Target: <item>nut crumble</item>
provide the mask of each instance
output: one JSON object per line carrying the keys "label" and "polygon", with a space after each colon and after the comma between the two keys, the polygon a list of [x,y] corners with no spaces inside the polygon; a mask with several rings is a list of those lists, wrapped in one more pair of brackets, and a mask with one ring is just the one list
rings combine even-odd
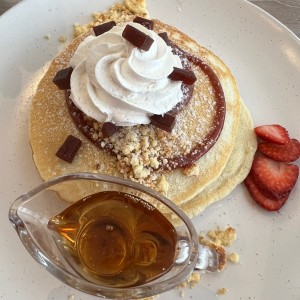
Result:
{"label": "nut crumble", "polygon": [[123,22],[127,21],[129,17],[138,15],[145,18],[150,17],[146,8],[146,4],[144,0],[125,0],[124,3],[117,3],[107,10],[103,12],[96,12],[92,14],[93,20],[86,24],[81,25],[78,23],[74,24],[75,37],[76,37],[83,33],[87,31],[91,28],[106,22],[113,21]]}
{"label": "nut crumble", "polygon": [[217,295],[223,295],[227,294],[228,290],[227,289],[223,287],[224,288],[219,288],[217,292]]}
{"label": "nut crumble", "polygon": [[234,241],[236,240],[237,236],[235,228],[229,227],[223,231],[219,229],[218,229],[211,231],[208,232],[208,237],[218,245],[227,246],[231,246]]}
{"label": "nut crumble", "polygon": [[228,255],[228,259],[230,262],[237,263],[239,262],[239,254],[237,253],[230,253],[232,254]]}
{"label": "nut crumble", "polygon": [[215,250],[219,255],[219,271],[223,270],[226,266],[226,259],[234,263],[238,263],[239,261],[239,255],[236,253],[231,253],[228,257],[224,247],[228,247],[231,246],[236,239],[237,237],[236,229],[232,227],[229,227],[224,230],[222,230],[218,228],[214,230],[210,230],[207,234],[208,239],[203,236],[199,236],[199,242],[203,245],[207,246]]}

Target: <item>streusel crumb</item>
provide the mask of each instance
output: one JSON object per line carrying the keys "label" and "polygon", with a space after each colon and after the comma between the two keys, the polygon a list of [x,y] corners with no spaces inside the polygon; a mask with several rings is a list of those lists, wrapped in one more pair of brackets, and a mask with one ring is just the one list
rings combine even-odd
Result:
{"label": "streusel crumb", "polygon": [[200,170],[198,166],[195,164],[192,165],[183,169],[183,173],[188,176],[198,176],[200,174]]}
{"label": "streusel crumb", "polygon": [[214,250],[218,253],[219,258],[219,262],[218,269],[220,271],[224,270],[226,266],[226,252],[224,248],[224,247],[213,242],[207,239],[206,239],[202,236],[200,236],[199,239],[200,244],[201,244],[210,248]]}
{"label": "streusel crumb", "polygon": [[81,25],[77,23],[74,24],[74,29],[76,37],[83,33],[87,31],[91,28],[100,24],[111,21],[122,22],[127,21],[129,17],[137,15],[146,18],[150,16],[146,8],[146,0],[126,0],[121,3],[117,3],[107,10],[103,12],[96,12],[92,14],[93,20],[87,24]]}
{"label": "streusel crumb", "polygon": [[201,279],[201,276],[200,272],[193,272],[190,277],[189,277],[187,281],[189,286],[192,288],[193,288],[199,283]]}
{"label": "streusel crumb", "polygon": [[224,288],[219,288],[217,292],[217,295],[225,295],[228,291],[228,289],[227,289],[223,287]]}
{"label": "streusel crumb", "polygon": [[237,236],[236,230],[234,228],[230,227],[229,227],[223,231],[219,229],[210,231],[208,233],[208,237],[215,243],[219,245],[226,246],[230,246],[236,240]]}
{"label": "streusel crumb", "polygon": [[179,289],[186,288],[186,287],[193,288],[199,283],[201,279],[201,275],[200,272],[197,272],[195,271],[188,277],[186,281],[182,282],[178,287]]}
{"label": "streusel crumb", "polygon": [[199,242],[203,245],[210,247],[210,248],[215,250],[219,255],[219,264],[218,268],[220,271],[226,268],[226,259],[232,262],[236,262],[236,264],[239,260],[239,257],[237,253],[233,253],[227,257],[226,251],[224,247],[226,247],[231,246],[234,241],[236,240],[237,236],[236,229],[232,228],[234,227],[229,227],[224,230],[220,230],[219,228],[215,230],[212,230],[207,233],[208,238],[210,239],[206,239],[203,235],[199,237]]}
{"label": "streusel crumb", "polygon": [[228,257],[227,257],[230,262],[237,263],[239,262],[239,254],[237,253],[230,253],[232,254],[228,255]]}
{"label": "streusel crumb", "polygon": [[161,176],[157,184],[157,188],[159,192],[160,192],[164,195],[167,195],[169,187],[169,185],[164,175],[161,175]]}

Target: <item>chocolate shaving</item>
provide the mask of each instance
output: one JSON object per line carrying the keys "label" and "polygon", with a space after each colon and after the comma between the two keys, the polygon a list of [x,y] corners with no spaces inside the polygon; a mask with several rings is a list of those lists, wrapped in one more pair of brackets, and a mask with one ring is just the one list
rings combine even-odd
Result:
{"label": "chocolate shaving", "polygon": [[73,69],[72,67],[68,67],[57,72],[53,80],[53,83],[61,90],[71,89],[70,88],[70,80]]}
{"label": "chocolate shaving", "polygon": [[118,128],[116,125],[110,122],[105,122],[102,127],[102,131],[103,137],[109,137],[113,135],[113,134],[117,132]]}
{"label": "chocolate shaving", "polygon": [[116,22],[112,21],[109,22],[105,23],[104,23],[97,26],[93,27],[93,29],[95,36],[98,36],[108,31],[114,27],[115,25],[116,27]]}
{"label": "chocolate shaving", "polygon": [[124,38],[135,46],[141,49],[141,50],[148,51],[154,41],[150,36],[146,34],[141,31],[130,25],[126,25],[125,29],[123,30],[122,37]]}
{"label": "chocolate shaving", "polygon": [[174,66],[173,72],[168,76],[171,80],[178,81],[183,81],[183,83],[190,85],[194,84],[194,83],[197,79],[193,71],[183,69],[175,67]]}
{"label": "chocolate shaving", "polygon": [[134,18],[133,22],[141,24],[141,25],[150,30],[153,30],[154,26],[154,22],[152,20],[146,19],[138,16]]}
{"label": "chocolate shaving", "polygon": [[72,162],[82,143],[83,142],[79,139],[71,135],[69,135],[63,144],[59,149],[56,154],[56,156],[65,161],[69,163],[73,163]]}
{"label": "chocolate shaving", "polygon": [[174,127],[175,123],[175,116],[167,113],[163,115],[153,115],[149,118],[151,119],[151,124],[165,131],[170,132],[171,132]]}
{"label": "chocolate shaving", "polygon": [[170,40],[169,40],[167,32],[163,32],[158,34],[165,42],[168,46],[171,46]]}

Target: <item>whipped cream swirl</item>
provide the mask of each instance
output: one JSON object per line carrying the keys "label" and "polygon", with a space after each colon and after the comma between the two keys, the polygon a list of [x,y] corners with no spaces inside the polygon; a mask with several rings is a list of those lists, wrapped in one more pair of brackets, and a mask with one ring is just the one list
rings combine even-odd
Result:
{"label": "whipped cream swirl", "polygon": [[[100,122],[111,122],[118,126],[128,126],[150,123],[150,115],[162,115],[170,110],[183,99],[183,94],[181,88],[182,81],[173,81],[168,78],[174,67],[182,68],[180,58],[172,53],[171,47],[167,46],[164,40],[154,32],[137,23],[130,22],[123,25],[114,26],[111,30],[99,36],[89,36],[81,43],[71,59],[70,64],[74,68],[71,78],[71,98],[75,105],[88,116]],[[145,51],[138,49],[121,36],[126,24],[130,24],[151,37],[154,41],[149,50]]]}

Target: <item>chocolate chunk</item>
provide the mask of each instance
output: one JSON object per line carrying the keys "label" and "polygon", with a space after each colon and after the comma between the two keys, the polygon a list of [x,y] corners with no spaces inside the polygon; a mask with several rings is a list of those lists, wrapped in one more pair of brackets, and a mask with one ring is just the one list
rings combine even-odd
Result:
{"label": "chocolate chunk", "polygon": [[133,22],[141,24],[141,25],[150,30],[153,30],[154,24],[154,22],[152,20],[146,19],[138,16],[134,18]]}
{"label": "chocolate chunk", "polygon": [[174,67],[173,72],[168,76],[171,80],[178,81],[183,81],[183,83],[190,85],[192,85],[197,79],[193,71],[185,70],[180,68]]}
{"label": "chocolate chunk", "polygon": [[130,25],[126,25],[125,29],[123,30],[122,37],[124,38],[135,46],[141,49],[142,50],[148,51],[154,41],[151,37],[132,26]]}
{"label": "chocolate chunk", "polygon": [[168,46],[172,45],[170,44],[170,40],[169,40],[167,32],[163,32],[158,34],[165,42]]}
{"label": "chocolate chunk", "polygon": [[98,36],[108,31],[115,26],[116,26],[116,23],[113,21],[112,21],[93,27],[93,29],[95,36]]}
{"label": "chocolate chunk", "polygon": [[118,128],[116,125],[110,122],[105,122],[102,127],[102,131],[103,137],[109,137],[113,135],[113,134],[117,132]]}
{"label": "chocolate chunk", "polygon": [[151,119],[151,124],[165,131],[170,132],[171,132],[174,127],[175,123],[175,116],[167,113],[163,115],[153,115],[149,118]]}
{"label": "chocolate chunk", "polygon": [[56,156],[63,160],[64,160],[69,163],[72,163],[73,160],[82,143],[82,141],[75,137],[71,135],[69,135],[63,144],[59,149],[56,154]]}
{"label": "chocolate chunk", "polygon": [[53,83],[61,90],[71,89],[70,88],[70,80],[73,69],[72,67],[68,67],[57,72],[53,80]]}

